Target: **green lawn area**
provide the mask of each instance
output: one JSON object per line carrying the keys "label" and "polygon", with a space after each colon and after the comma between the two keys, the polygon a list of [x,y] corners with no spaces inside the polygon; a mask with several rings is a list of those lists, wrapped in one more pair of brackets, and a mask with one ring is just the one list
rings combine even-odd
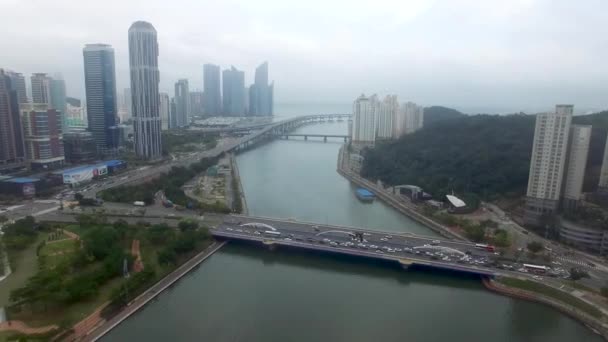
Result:
{"label": "green lawn area", "polygon": [[84,233],[84,229],[81,228],[80,225],[76,224],[71,224],[63,227],[63,229],[74,233],[80,236]]}
{"label": "green lawn area", "polygon": [[596,318],[600,318],[603,316],[600,310],[576,297],[555,288],[532,281],[506,277],[500,279],[499,282],[507,286],[541,294],[552,298],[574,307]]}
{"label": "green lawn area", "polygon": [[574,281],[568,281],[566,284],[571,287],[575,289],[576,289],[593,293],[598,293],[598,291],[582,284],[580,284]]}
{"label": "green lawn area", "polygon": [[47,264],[48,267],[52,267],[69,258],[71,253],[75,252],[78,247],[79,242],[73,239],[68,239],[59,241],[56,242],[48,241],[42,249],[41,247],[40,254],[42,256],[46,256]]}
{"label": "green lawn area", "polygon": [[14,252],[9,252],[9,258],[15,266],[10,276],[0,282],[0,306],[5,306],[8,304],[9,300],[10,291],[20,287],[24,284],[27,279],[35,274],[38,268],[38,265],[36,253],[37,245],[47,239],[47,234],[40,234],[35,242],[30,245],[29,247],[22,251]]}

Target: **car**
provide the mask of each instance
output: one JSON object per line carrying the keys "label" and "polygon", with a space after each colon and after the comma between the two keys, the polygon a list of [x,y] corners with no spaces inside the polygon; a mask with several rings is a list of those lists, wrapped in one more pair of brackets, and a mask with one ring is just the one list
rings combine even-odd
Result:
{"label": "car", "polygon": [[260,235],[262,234],[258,231],[254,231],[254,234],[256,235]]}
{"label": "car", "polygon": [[242,233],[244,231],[241,229],[236,229],[236,232],[238,232]]}
{"label": "car", "polygon": [[421,254],[421,252],[417,250],[416,249],[415,254],[417,254],[417,255]]}
{"label": "car", "polygon": [[339,245],[337,243],[332,241],[331,243],[330,241],[330,245],[333,247],[337,247]]}
{"label": "car", "polygon": [[326,238],[325,238],[321,241],[325,243],[329,243],[332,241],[330,239]]}
{"label": "car", "polygon": [[319,232],[320,231],[319,227],[315,225],[314,227],[313,225],[313,230]]}
{"label": "car", "polygon": [[381,250],[377,249],[375,252],[383,254],[384,252]]}
{"label": "car", "polygon": [[226,230],[229,231],[233,231],[233,229],[229,227],[227,227]]}
{"label": "car", "polygon": [[375,245],[370,245],[369,247],[372,249],[378,249],[379,247]]}
{"label": "car", "polygon": [[388,241],[388,239],[386,238],[381,238],[380,240],[384,242]]}
{"label": "car", "polygon": [[290,238],[284,238],[285,241],[294,241]]}
{"label": "car", "polygon": [[357,247],[364,249],[368,248],[366,247],[368,246],[362,243],[360,243],[356,245],[359,246]]}
{"label": "car", "polygon": [[389,248],[388,247],[387,252],[391,253],[395,253],[395,250],[391,248]]}
{"label": "car", "polygon": [[398,252],[403,252],[403,249],[399,248],[395,248],[395,251]]}
{"label": "car", "polygon": [[369,233],[363,233],[364,236],[371,236],[371,234]]}
{"label": "car", "polygon": [[385,238],[390,239],[392,239],[392,236],[390,235],[386,235]]}
{"label": "car", "polygon": [[439,245],[440,243],[440,241],[438,240],[433,240],[431,243],[431,245]]}

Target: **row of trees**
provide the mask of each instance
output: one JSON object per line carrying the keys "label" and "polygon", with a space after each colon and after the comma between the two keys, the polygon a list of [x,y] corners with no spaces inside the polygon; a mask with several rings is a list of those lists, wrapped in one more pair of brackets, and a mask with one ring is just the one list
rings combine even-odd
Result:
{"label": "row of trees", "polygon": [[164,155],[175,152],[192,152],[197,150],[197,145],[202,143],[206,145],[207,148],[214,148],[217,144],[218,135],[200,132],[191,132],[185,131],[180,133],[172,132],[163,132],[162,136],[163,150]]}

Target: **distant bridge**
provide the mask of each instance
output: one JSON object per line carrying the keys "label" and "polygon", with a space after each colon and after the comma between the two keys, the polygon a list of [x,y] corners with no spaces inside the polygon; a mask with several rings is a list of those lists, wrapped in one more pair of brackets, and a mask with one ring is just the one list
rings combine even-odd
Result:
{"label": "distant bridge", "polygon": [[301,134],[285,133],[282,133],[275,136],[282,139],[288,139],[291,137],[302,137],[305,139],[303,140],[308,140],[309,137],[314,138],[323,138],[324,142],[327,142],[328,138],[339,138],[344,140],[344,142],[347,142],[349,137],[348,135],[326,134]]}

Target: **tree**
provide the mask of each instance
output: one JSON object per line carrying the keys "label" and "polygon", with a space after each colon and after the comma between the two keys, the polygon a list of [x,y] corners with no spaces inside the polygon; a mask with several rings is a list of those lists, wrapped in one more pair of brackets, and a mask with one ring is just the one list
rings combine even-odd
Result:
{"label": "tree", "polygon": [[535,254],[541,251],[544,247],[542,243],[535,241],[533,241],[527,244],[527,248],[530,252]]}
{"label": "tree", "polygon": [[8,218],[4,215],[0,215],[0,223],[3,223],[8,221]]}
{"label": "tree", "polygon": [[80,193],[78,192],[74,194],[74,199],[79,202],[81,202],[84,198],[84,196]]}
{"label": "tree", "polygon": [[467,237],[468,238],[472,241],[475,242],[480,242],[484,240],[485,236],[485,230],[482,226],[478,225],[469,224],[464,226],[465,233]]}
{"label": "tree", "polygon": [[571,268],[570,273],[570,279],[574,281],[577,281],[583,278],[589,278],[589,274],[585,271],[581,269],[575,268]]}
{"label": "tree", "polygon": [[146,230],[146,238],[153,244],[157,244],[168,243],[173,239],[174,235],[174,230],[170,228],[166,223],[159,224],[153,225]]}
{"label": "tree", "polygon": [[179,223],[178,225],[179,229],[183,232],[196,230],[200,227],[199,226],[198,222],[192,219],[182,219]]}

